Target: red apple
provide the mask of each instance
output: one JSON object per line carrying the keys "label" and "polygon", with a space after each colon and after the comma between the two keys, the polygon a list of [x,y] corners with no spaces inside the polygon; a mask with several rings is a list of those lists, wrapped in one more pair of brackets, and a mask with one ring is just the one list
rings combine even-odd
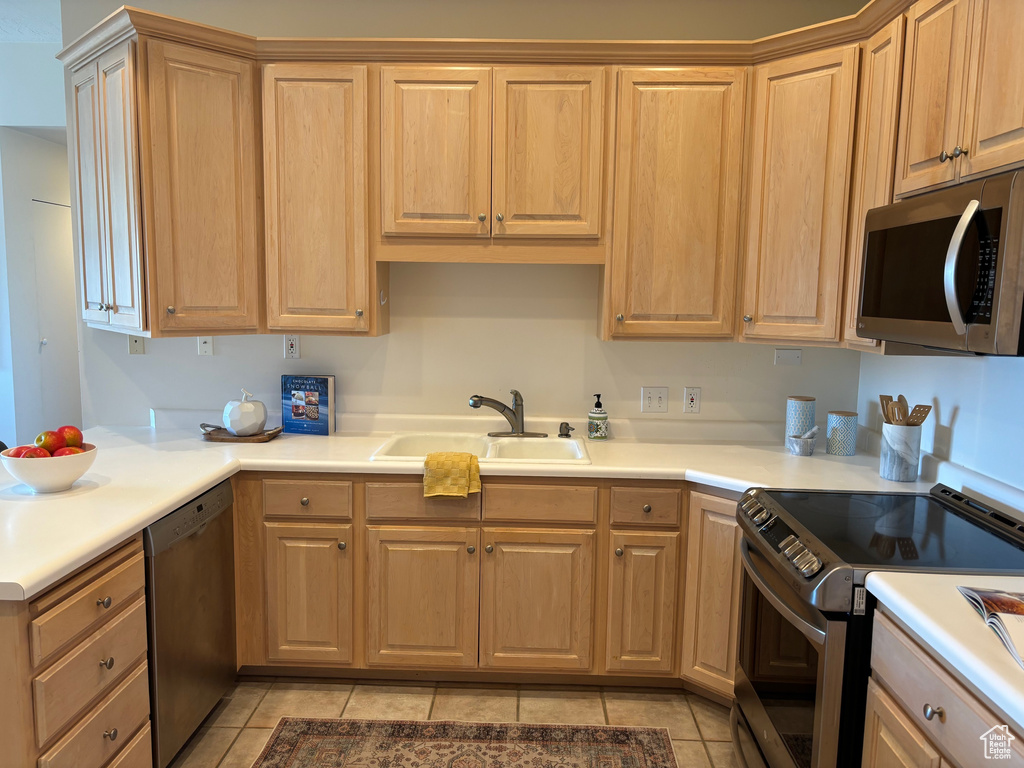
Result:
{"label": "red apple", "polygon": [[31,447],[22,454],[21,458],[46,458],[51,457],[50,452],[44,448],[40,447]]}
{"label": "red apple", "polygon": [[55,431],[63,437],[68,447],[80,447],[83,442],[83,435],[80,429],[71,425],[66,425],[60,427]]}
{"label": "red apple", "polygon": [[56,457],[85,453],[83,449],[74,446],[66,446],[68,447],[60,448],[51,454]]}
{"label": "red apple", "polygon": [[23,445],[11,449],[8,453],[8,457],[15,458],[21,458],[25,452],[35,447],[28,445]]}
{"label": "red apple", "polygon": [[61,448],[66,447],[67,444],[64,436],[55,431],[49,430],[40,433],[35,440],[36,447],[45,449],[49,455]]}

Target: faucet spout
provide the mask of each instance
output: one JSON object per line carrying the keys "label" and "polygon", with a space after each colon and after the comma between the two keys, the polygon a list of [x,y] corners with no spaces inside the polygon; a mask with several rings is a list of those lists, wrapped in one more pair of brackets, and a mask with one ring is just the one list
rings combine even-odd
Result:
{"label": "faucet spout", "polygon": [[524,405],[522,395],[516,390],[509,390],[512,397],[512,406],[510,407],[499,401],[479,395],[474,395],[469,398],[469,406],[476,409],[485,406],[489,407],[499,412],[509,422],[510,432],[491,432],[488,436],[547,437],[542,433],[527,433],[524,429]]}

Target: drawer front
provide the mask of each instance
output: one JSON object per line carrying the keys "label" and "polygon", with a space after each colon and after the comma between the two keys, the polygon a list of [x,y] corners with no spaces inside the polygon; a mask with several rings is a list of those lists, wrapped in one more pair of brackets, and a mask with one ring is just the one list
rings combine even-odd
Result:
{"label": "drawer front", "polygon": [[[896,697],[914,722],[940,750],[948,754],[960,766],[980,765],[983,748],[980,736],[1003,722],[937,663],[911,638],[887,617],[877,611],[874,622],[871,661],[872,672],[884,681],[888,690]],[[1008,765],[1024,758],[1024,750],[1019,745],[1024,741],[1019,734],[1011,744],[1014,758]],[[936,715],[930,720],[924,717],[925,704],[944,710],[943,717]]]}
{"label": "drawer front", "polygon": [[107,768],[152,768],[153,764],[152,759],[153,755],[150,725],[147,723],[139,733],[127,744],[123,750]]}
{"label": "drawer front", "polygon": [[33,667],[37,667],[52,654],[93,625],[98,625],[113,615],[131,598],[140,595],[145,586],[144,557],[141,551],[122,564],[67,597],[55,606],[32,621],[30,625],[30,650]]}
{"label": "drawer front", "polygon": [[593,487],[508,485],[489,484],[483,487],[483,519],[490,521],[595,524],[597,519],[597,489]]}
{"label": "drawer front", "polygon": [[149,707],[148,664],[143,663],[66,736],[55,746],[39,759],[39,768],[99,768],[121,749],[140,726],[148,721]]}
{"label": "drawer front", "polygon": [[666,527],[680,526],[681,514],[681,489],[649,488],[631,488],[619,487],[611,489],[611,500],[610,519],[612,524],[627,525],[646,525]]}
{"label": "drawer front", "polygon": [[367,521],[383,521],[399,519],[434,520],[480,520],[481,493],[469,494],[467,498],[424,498],[422,483],[366,483],[366,511]]}
{"label": "drawer front", "polygon": [[352,519],[352,483],[345,481],[318,481],[264,480],[264,514],[268,517],[283,517]]}
{"label": "drawer front", "polygon": [[[110,687],[125,671],[134,667],[145,654],[147,646],[145,600],[141,599],[88,638],[67,655],[33,681],[37,743],[40,747],[46,742],[98,695]],[[110,658],[114,660],[112,668],[108,669],[99,662]]]}

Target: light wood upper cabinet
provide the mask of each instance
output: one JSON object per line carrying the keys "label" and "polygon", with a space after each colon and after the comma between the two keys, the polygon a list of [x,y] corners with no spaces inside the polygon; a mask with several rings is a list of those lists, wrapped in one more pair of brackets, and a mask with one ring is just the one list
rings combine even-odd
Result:
{"label": "light wood upper cabinet", "polygon": [[493,236],[597,237],[600,233],[603,150],[605,68],[514,67],[494,69],[493,146]]}
{"label": "light wood upper cabinet", "polygon": [[263,71],[263,116],[267,291],[267,326],[273,331],[367,331],[369,326],[369,263],[366,236],[366,142],[366,66],[279,63],[266,65]]}
{"label": "light wood upper cabinet", "polygon": [[868,686],[864,742],[861,768],[940,768],[940,754],[898,705],[873,679],[869,679]]}
{"label": "light wood upper cabinet", "polygon": [[610,537],[609,592],[608,600],[606,669],[612,671],[655,672],[671,672],[673,663],[676,631],[679,543],[679,533],[629,533],[613,531]]}
{"label": "light wood upper cabinet", "polygon": [[154,321],[162,331],[210,330],[254,331],[258,329],[260,260],[257,248],[256,129],[254,106],[254,65],[252,61],[152,39],[146,43],[149,93],[149,114],[143,141],[143,176],[151,214],[147,216],[146,249],[150,280],[154,282]]}
{"label": "light wood upper cabinet", "polygon": [[870,348],[879,346],[876,340],[859,338],[856,332],[864,242],[864,229],[867,210],[892,203],[904,26],[904,20],[901,15],[862,45],[857,127],[851,187],[846,276],[846,295],[843,331],[843,337],[847,344]]}
{"label": "light wood upper cabinet", "polygon": [[550,670],[590,670],[592,663],[594,580],[594,531],[513,530],[484,528],[483,533],[484,552],[481,562],[480,623],[480,667],[485,668],[524,668]]}
{"label": "light wood upper cabinet", "polygon": [[747,202],[747,229],[742,332],[744,339],[835,341],[839,339],[847,198],[859,47],[850,45],[792,57],[756,67],[753,112],[753,136]]}
{"label": "light wood upper cabinet", "polygon": [[742,570],[739,545],[741,536],[736,519],[736,501],[694,492],[690,494],[687,541],[685,594],[683,602],[683,636],[681,652],[681,676],[727,696],[732,696],[738,649]]}
{"label": "light wood upper cabinet", "polygon": [[476,667],[477,663],[480,532],[474,529],[441,527],[428,528],[367,526],[367,663],[372,666]]}
{"label": "light wood upper cabinet", "polygon": [[491,161],[491,72],[490,68],[408,66],[381,68],[381,156],[382,224],[384,235],[444,235],[489,237],[490,233]]}
{"label": "light wood upper cabinet", "polygon": [[268,661],[309,661],[351,663],[353,650],[353,578],[352,525],[302,524],[268,522],[263,524],[266,543]]}
{"label": "light wood upper cabinet", "polygon": [[606,309],[613,336],[731,336],[734,328],[736,276],[740,236],[739,221],[745,98],[747,70],[743,68],[688,67],[684,68],[625,68],[620,71],[617,132],[614,230],[610,277],[610,299]]}

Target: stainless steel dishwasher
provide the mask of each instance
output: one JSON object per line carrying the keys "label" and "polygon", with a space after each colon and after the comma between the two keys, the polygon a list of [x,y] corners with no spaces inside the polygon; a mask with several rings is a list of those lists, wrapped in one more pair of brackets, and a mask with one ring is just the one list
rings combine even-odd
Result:
{"label": "stainless steel dishwasher", "polygon": [[234,612],[234,592],[232,494],[231,482],[225,481],[149,526],[144,532],[148,617],[151,708],[155,768],[165,768],[236,680]]}

